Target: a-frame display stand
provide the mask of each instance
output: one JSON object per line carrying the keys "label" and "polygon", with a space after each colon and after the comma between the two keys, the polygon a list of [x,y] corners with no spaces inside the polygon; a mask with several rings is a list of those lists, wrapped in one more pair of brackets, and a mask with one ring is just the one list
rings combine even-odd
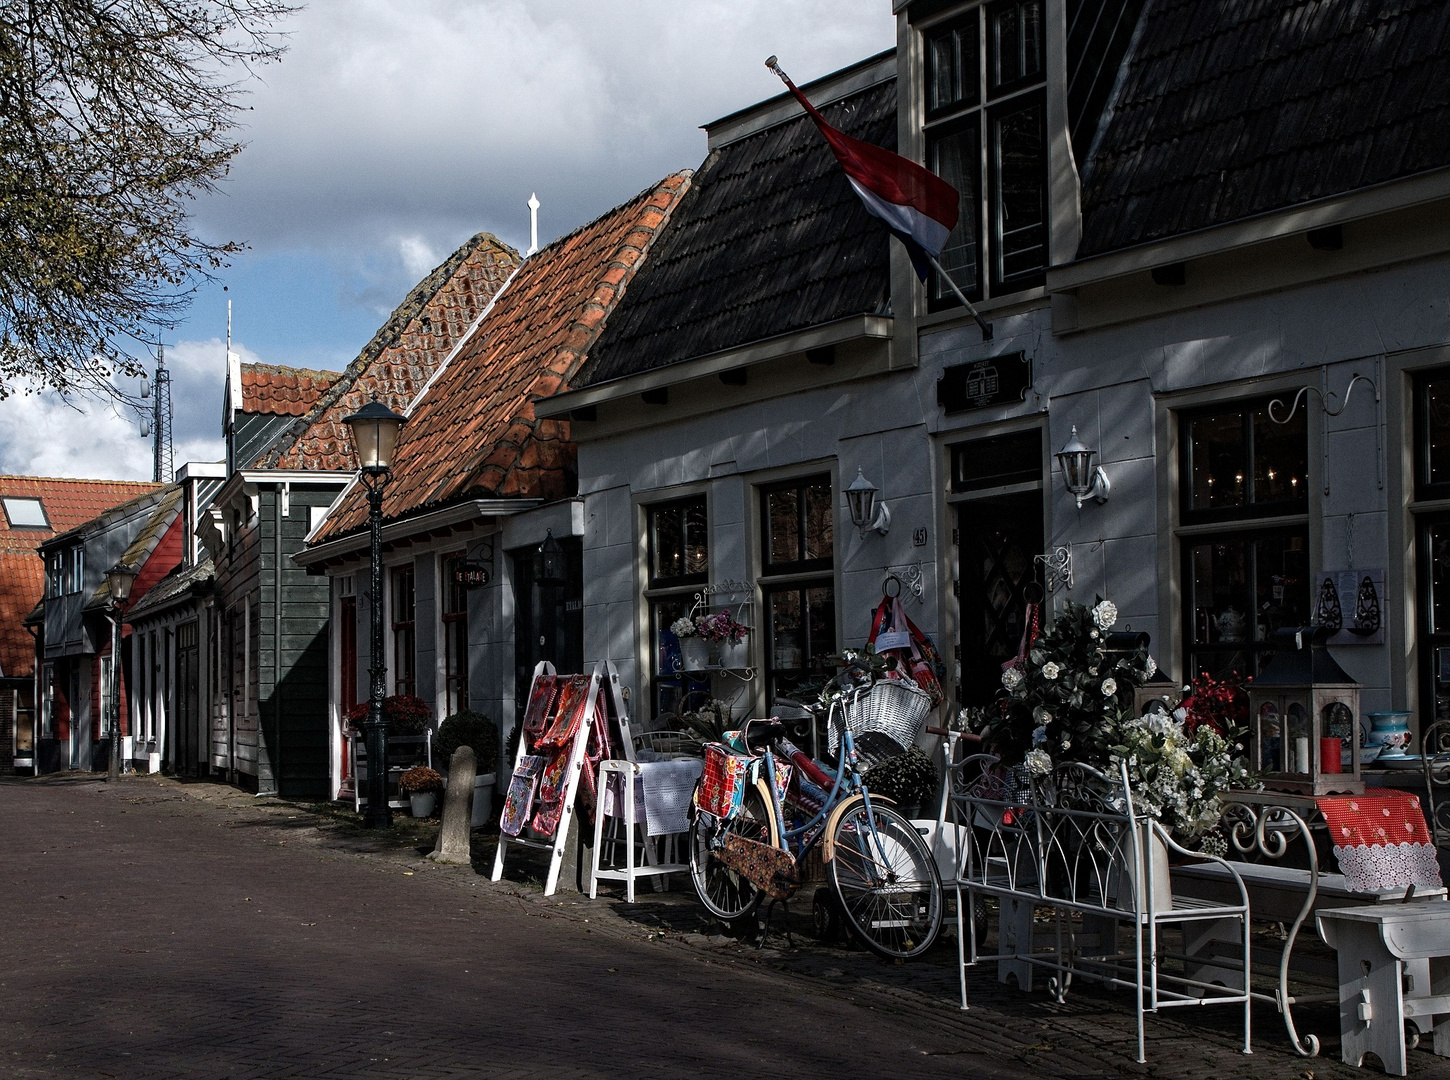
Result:
{"label": "a-frame display stand", "polygon": [[[575,734],[570,752],[561,818],[551,840],[536,840],[523,837],[511,837],[501,831],[491,879],[496,882],[502,877],[507,847],[516,846],[551,852],[544,893],[548,897],[556,891],[569,830],[573,823],[576,797],[590,737],[597,725],[607,725],[611,717],[624,723],[621,728],[628,731],[626,714],[618,675],[612,661],[602,660],[595,665],[588,688],[584,715]],[[542,660],[534,670],[529,692],[531,701],[539,677],[556,675],[553,664]],[[516,772],[522,759],[530,752],[527,735],[521,734],[510,777]],[[598,713],[601,688],[605,701],[605,715]]]}

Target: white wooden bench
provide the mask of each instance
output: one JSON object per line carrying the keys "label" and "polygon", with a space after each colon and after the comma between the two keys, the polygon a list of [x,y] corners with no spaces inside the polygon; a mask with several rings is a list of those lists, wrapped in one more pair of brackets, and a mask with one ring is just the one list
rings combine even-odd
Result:
{"label": "white wooden bench", "polygon": [[1388,1074],[1403,1076],[1408,1072],[1404,1022],[1413,1022],[1418,1030],[1433,1029],[1433,1051],[1440,1056],[1450,1056],[1450,904],[1442,900],[1415,904],[1384,904],[1321,910],[1316,917],[1321,938],[1337,951],[1342,1061],[1359,1067],[1367,1053],[1375,1053]]}

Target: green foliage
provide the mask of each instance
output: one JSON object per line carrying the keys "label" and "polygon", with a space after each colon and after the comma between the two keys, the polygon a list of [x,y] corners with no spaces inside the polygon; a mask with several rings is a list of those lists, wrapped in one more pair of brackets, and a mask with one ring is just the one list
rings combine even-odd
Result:
{"label": "green foliage", "polygon": [[440,725],[435,742],[435,760],[445,765],[450,761],[455,750],[462,746],[469,746],[475,754],[478,775],[494,772],[497,766],[499,735],[497,727],[491,719],[482,713],[466,710],[448,717]]}
{"label": "green foliage", "polygon": [[155,342],[162,330],[174,326],[196,285],[242,246],[207,242],[190,232],[187,203],[212,190],[242,146],[233,136],[241,106],[239,75],[282,54],[272,26],[293,9],[280,0],[49,0],[0,5],[0,398],[25,385],[65,390],[103,385],[112,372],[140,373],[125,344]]}
{"label": "green foliage", "polygon": [[930,759],[919,747],[913,746],[906,751],[882,762],[871,769],[867,777],[867,785],[871,795],[882,795],[904,806],[922,804],[934,799],[939,793],[937,772]]}
{"label": "green foliage", "polygon": [[1069,601],[1048,630],[1036,639],[1021,669],[1008,669],[1003,676],[1004,695],[996,708],[987,708],[974,716],[986,747],[1011,763],[1021,762],[1035,746],[1042,746],[1049,754],[1086,762],[1106,762],[1118,723],[1133,712],[1134,693],[1156,670],[1145,648],[1122,654],[1106,652],[1103,638],[1116,620],[1116,607],[1102,599],[1091,608]]}

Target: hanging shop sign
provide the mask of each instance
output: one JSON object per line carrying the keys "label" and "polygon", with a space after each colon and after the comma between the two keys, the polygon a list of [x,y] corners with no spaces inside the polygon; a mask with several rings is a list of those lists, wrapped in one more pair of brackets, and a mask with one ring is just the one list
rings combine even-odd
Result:
{"label": "hanging shop sign", "polygon": [[1019,351],[969,363],[946,367],[937,383],[937,402],[949,415],[1004,403],[1024,400],[1032,384],[1032,363],[1025,353]]}
{"label": "hanging shop sign", "polygon": [[489,565],[483,562],[474,560],[467,560],[456,565],[454,571],[454,583],[459,586],[468,589],[487,586],[491,580],[491,571]]}

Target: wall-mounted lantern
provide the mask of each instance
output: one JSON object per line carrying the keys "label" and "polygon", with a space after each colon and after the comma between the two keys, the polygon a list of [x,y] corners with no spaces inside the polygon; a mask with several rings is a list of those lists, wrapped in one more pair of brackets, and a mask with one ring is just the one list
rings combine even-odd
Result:
{"label": "wall-mounted lantern", "polygon": [[567,570],[564,550],[552,534],[552,530],[548,530],[545,539],[538,549],[535,562],[535,584],[549,586],[561,586],[567,584]]}
{"label": "wall-mounted lantern", "polygon": [[1091,497],[1100,503],[1106,502],[1111,490],[1111,485],[1101,465],[1094,466],[1093,462],[1096,452],[1088,447],[1079,440],[1075,426],[1072,426],[1070,441],[1055,455],[1062,470],[1066,490],[1075,497],[1077,508],[1081,508],[1086,498]]}
{"label": "wall-mounted lantern", "polygon": [[858,475],[845,490],[852,522],[860,531],[863,538],[873,529],[884,536],[890,531],[891,515],[884,502],[877,502],[878,489],[865,478],[862,470],[858,467]]}

